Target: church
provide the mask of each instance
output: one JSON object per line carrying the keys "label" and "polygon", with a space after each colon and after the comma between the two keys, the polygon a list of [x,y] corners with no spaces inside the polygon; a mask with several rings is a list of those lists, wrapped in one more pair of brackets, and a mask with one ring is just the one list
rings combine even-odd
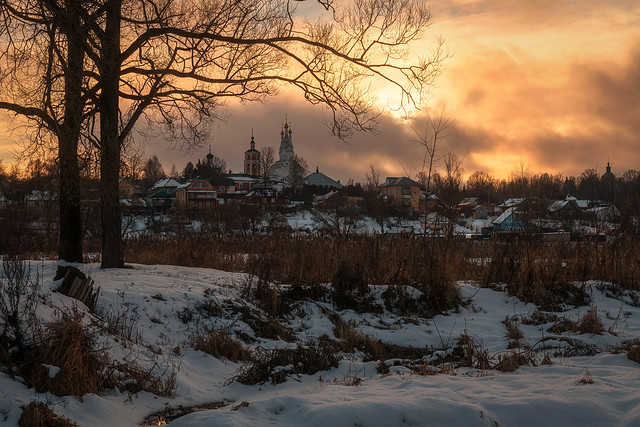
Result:
{"label": "church", "polygon": [[253,129],[252,132],[250,146],[250,150],[245,151],[244,162],[244,174],[248,175],[252,177],[256,177],[260,175],[260,162],[261,154],[255,147],[255,142],[253,133]]}
{"label": "church", "polygon": [[281,141],[279,151],[279,160],[275,162],[269,171],[269,177],[274,188],[280,191],[285,188],[298,188],[302,186],[302,180],[304,172],[303,167],[294,159],[294,150],[292,140],[292,130],[286,120],[281,134]]}

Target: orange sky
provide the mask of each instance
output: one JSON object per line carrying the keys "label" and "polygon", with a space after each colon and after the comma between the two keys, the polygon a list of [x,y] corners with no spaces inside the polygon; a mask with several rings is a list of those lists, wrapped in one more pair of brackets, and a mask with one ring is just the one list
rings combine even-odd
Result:
{"label": "orange sky", "polygon": [[[442,35],[453,54],[428,106],[437,112],[445,105],[446,114],[456,121],[442,147],[442,152],[453,150],[464,159],[465,176],[480,169],[499,177],[506,177],[520,161],[526,162],[532,172],[547,172],[579,175],[585,168],[597,168],[602,173],[609,158],[615,174],[640,167],[640,1],[552,0],[447,0],[430,2],[435,21],[424,42],[424,50],[429,49],[437,35]],[[286,113],[292,123],[294,148],[310,165],[343,182],[350,177],[361,181],[370,163],[382,170],[384,175],[414,175],[419,168],[422,151],[411,135],[406,123],[392,117],[382,120],[378,135],[356,134],[348,144],[331,137],[322,123],[323,109],[309,105],[297,94],[285,91],[265,104],[229,105],[230,118],[216,129],[211,138],[214,153],[224,158],[235,173],[241,171],[243,151],[247,149],[253,127],[257,146],[270,145],[278,149],[280,129]],[[160,140],[147,144],[147,155],[156,154],[168,172],[173,162],[179,170],[189,161],[205,155],[208,147],[194,153],[167,150]],[[0,157],[5,164],[12,161],[8,154],[13,138],[0,131]],[[417,113],[414,124],[422,127],[424,110]]]}

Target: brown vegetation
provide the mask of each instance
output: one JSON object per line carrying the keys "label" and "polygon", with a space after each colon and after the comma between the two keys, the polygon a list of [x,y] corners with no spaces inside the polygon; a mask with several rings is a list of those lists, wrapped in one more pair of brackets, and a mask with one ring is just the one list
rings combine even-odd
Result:
{"label": "brown vegetation", "polygon": [[336,367],[341,358],[335,346],[329,341],[322,341],[318,343],[310,342],[305,345],[300,345],[292,349],[269,349],[259,348],[255,353],[251,364],[243,366],[232,380],[248,385],[262,383],[269,381],[273,384],[278,384],[286,381],[287,375],[296,374],[314,374],[319,371],[324,371]]}
{"label": "brown vegetation", "polygon": [[18,423],[19,427],[70,427],[78,425],[65,418],[56,415],[49,407],[46,403],[42,403],[30,402],[24,409]]}
{"label": "brown vegetation", "polygon": [[[104,352],[94,350],[95,346],[90,335],[82,323],[82,315],[77,312],[64,313],[59,321],[49,324],[44,330],[37,331],[35,339],[35,345],[27,352],[22,370],[26,375],[27,382],[39,392],[49,391],[58,396],[74,395],[81,398],[85,393],[98,393],[111,386],[105,373],[108,361]],[[52,378],[49,374],[49,370],[44,367],[45,364],[60,368],[59,372]]]}
{"label": "brown vegetation", "polygon": [[247,348],[233,338],[229,332],[220,328],[219,330],[208,331],[207,333],[195,336],[192,340],[192,346],[196,349],[209,354],[217,358],[225,358],[233,362],[246,361],[250,359],[252,353]]}
{"label": "brown vegetation", "polygon": [[[474,241],[417,237],[391,238],[384,236],[325,237],[321,236],[291,235],[282,233],[270,236],[250,236],[216,237],[205,235],[162,238],[151,236],[132,238],[127,243],[126,258],[132,262],[147,264],[168,264],[216,268],[231,271],[243,271],[257,276],[261,282],[254,284],[252,291],[260,295],[261,306],[270,315],[279,316],[285,308],[277,299],[280,295],[269,283],[277,281],[307,290],[330,282],[334,292],[334,301],[338,307],[367,311],[375,310],[367,298],[368,289],[377,286],[387,286],[384,296],[387,309],[402,314],[421,313],[431,315],[457,308],[461,301],[455,282],[461,280],[473,280],[484,286],[506,285],[509,293],[526,302],[533,302],[544,311],[554,311],[590,303],[582,284],[589,280],[603,280],[625,289],[637,289],[640,282],[640,246],[623,237],[612,243],[582,242],[544,242],[528,239],[517,241]],[[408,285],[420,291],[421,297],[415,300],[406,293]]]}

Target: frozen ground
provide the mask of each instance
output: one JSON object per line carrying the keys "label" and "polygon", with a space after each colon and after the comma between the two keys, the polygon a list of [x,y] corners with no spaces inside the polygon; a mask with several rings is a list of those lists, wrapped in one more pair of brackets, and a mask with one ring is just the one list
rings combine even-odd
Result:
{"label": "frozen ground", "polygon": [[[252,348],[295,347],[295,343],[260,338],[233,308],[245,305],[257,310],[241,293],[249,281],[246,275],[207,269],[134,265],[130,268],[100,270],[97,264],[79,265],[101,288],[97,311],[136,319],[137,344],[106,336],[102,338],[113,360],[134,360],[146,367],[155,366],[158,373],[174,369],[177,382],[175,398],[163,398],[144,392],[133,394],[111,390],[102,395],[85,395],[82,400],[72,397],[61,398],[29,389],[19,381],[0,372],[0,425],[15,426],[24,406],[31,401],[47,401],[56,412],[84,426],[139,426],[147,416],[169,407],[188,406],[222,402],[220,409],[195,411],[170,423],[176,426],[245,426],[262,425],[349,426],[442,425],[463,426],[482,425],[497,426],[526,425],[553,426],[615,425],[640,426],[640,365],[615,350],[623,341],[640,337],[640,308],[633,306],[629,294],[616,298],[607,297],[596,283],[587,284],[592,304],[556,314],[576,322],[594,306],[606,332],[600,335],[548,331],[555,321],[526,325],[524,321],[538,311],[535,306],[521,302],[498,289],[480,289],[469,283],[458,283],[466,305],[461,310],[430,319],[401,317],[390,313],[359,314],[347,309],[336,313],[345,321],[351,320],[360,332],[392,344],[433,350],[423,363],[450,352],[462,333],[473,338],[493,362],[510,351],[504,319],[512,319],[524,335],[515,351],[530,347],[529,354],[538,362],[536,366],[524,366],[512,373],[450,365],[450,369],[437,375],[419,375],[400,360],[386,362],[390,372],[380,374],[376,361],[364,362],[361,353],[345,354],[338,367],[311,375],[290,375],[282,385],[267,383],[249,386],[229,381],[243,364],[221,360],[189,347],[188,338],[203,328],[225,328],[237,336],[250,337]],[[327,314],[335,310],[329,302],[301,301],[283,322],[294,330],[300,343],[325,335],[334,338],[333,325]],[[38,270],[43,277],[42,300],[37,315],[45,322],[56,318],[60,310],[72,307],[75,301],[54,291],[60,282],[52,282],[58,263],[33,261],[32,270]],[[209,299],[224,308],[217,316],[197,315],[185,322],[182,313]],[[550,356],[551,365],[538,364],[546,354]],[[383,289],[372,289],[373,295],[380,295]]]}

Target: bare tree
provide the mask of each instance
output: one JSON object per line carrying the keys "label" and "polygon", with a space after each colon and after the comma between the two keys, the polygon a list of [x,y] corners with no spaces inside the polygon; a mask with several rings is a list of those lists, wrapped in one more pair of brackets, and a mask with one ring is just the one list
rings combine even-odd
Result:
{"label": "bare tree", "polygon": [[[439,39],[429,57],[407,60],[410,45],[421,40],[431,21],[430,9],[420,0],[316,0],[326,11],[324,18],[314,23],[297,18],[295,5],[288,0],[92,0],[81,2],[36,2],[17,0],[1,2],[12,35],[23,34],[40,38],[37,43],[31,38],[23,42],[17,56],[11,52],[3,57],[15,72],[5,80],[21,82],[17,76],[28,71],[21,64],[24,52],[37,65],[35,74],[47,77],[29,89],[30,98],[38,102],[28,105],[5,102],[0,107],[23,115],[54,132],[58,139],[61,182],[73,182],[77,175],[77,143],[84,123],[86,136],[100,152],[102,252],[102,267],[123,265],[120,235],[120,209],[118,201],[118,174],[123,146],[141,118],[166,125],[166,135],[176,143],[197,144],[205,140],[208,124],[225,117],[219,108],[225,99],[260,100],[276,93],[281,84],[288,84],[298,89],[310,103],[325,105],[330,112],[329,126],[341,138],[348,137],[353,130],[373,130],[379,116],[372,87],[381,81],[396,88],[402,106],[420,104],[429,93],[446,55]],[[61,188],[61,200],[67,201],[79,191]],[[27,52],[30,45],[39,48],[35,53]],[[10,27],[18,22],[23,27]]]}
{"label": "bare tree", "polygon": [[451,151],[446,154],[443,159],[444,167],[444,174],[440,176],[438,184],[438,195],[441,201],[450,213],[457,202],[459,201],[461,193],[462,177],[463,169],[461,165],[464,158],[460,159],[455,152]]}
{"label": "bare tree", "polygon": [[121,160],[121,164],[120,175],[123,177],[127,177],[136,180],[141,179],[146,165],[144,162],[144,154],[142,148],[136,146],[135,148],[130,146],[128,150],[124,151]]}
{"label": "bare tree", "polygon": [[276,156],[275,149],[270,146],[263,146],[260,152],[260,159],[259,170],[262,183],[265,188],[269,183],[269,173],[271,168],[274,164],[276,160]]}
{"label": "bare tree", "polygon": [[301,188],[303,184],[303,179],[309,172],[309,168],[307,163],[305,159],[298,155],[294,153],[293,160],[290,165],[291,187],[295,189]]}
{"label": "bare tree", "polygon": [[143,170],[144,177],[152,183],[154,183],[166,176],[163,168],[159,160],[156,155],[152,155],[147,161]]}
{"label": "bare tree", "polygon": [[374,164],[369,164],[369,171],[365,173],[365,181],[366,179],[365,187],[365,191],[372,193],[377,192],[381,182],[381,174],[379,170],[375,168]]}
{"label": "bare tree", "polygon": [[425,187],[427,200],[425,198],[423,207],[424,211],[423,232],[426,233],[428,227],[427,218],[429,214],[429,198],[433,190],[434,175],[438,177],[434,170],[436,163],[445,158],[447,154],[440,154],[438,144],[440,140],[448,136],[449,128],[454,124],[453,120],[445,116],[443,107],[438,116],[435,117],[427,113],[427,121],[424,126],[424,130],[420,131],[410,124],[410,127],[417,138],[416,142],[423,147],[424,151],[421,168],[417,175],[418,181]]}
{"label": "bare tree", "polygon": [[491,196],[496,192],[496,179],[485,171],[476,171],[469,176],[466,184],[466,188],[469,195],[482,197],[485,201],[490,200]]}
{"label": "bare tree", "polygon": [[438,116],[434,117],[430,114],[427,114],[427,120],[424,126],[424,130],[420,131],[412,125],[409,125],[417,138],[416,142],[424,148],[421,168],[418,173],[418,181],[425,186],[427,193],[431,192],[432,180],[435,164],[446,157],[447,153],[439,154],[439,148],[438,144],[440,140],[448,136],[449,128],[454,124],[453,120],[445,116],[443,107]]}
{"label": "bare tree", "polygon": [[94,22],[96,15],[95,5],[85,2],[68,1],[64,2],[16,0],[2,0],[0,4],[0,59],[2,63],[0,75],[0,109],[8,111],[25,120],[31,130],[27,136],[27,152],[39,147],[57,148],[57,162],[59,169],[59,198],[60,220],[59,258],[71,261],[82,262],[82,232],[80,198],[80,173],[78,165],[78,144],[83,124],[88,115],[86,94],[83,90],[85,82],[85,70],[88,65],[85,56],[85,45],[90,27]]}
{"label": "bare tree", "polygon": [[180,174],[179,173],[176,168],[175,164],[172,164],[171,171],[170,169],[169,176],[170,178],[174,178],[174,179],[178,178]]}

